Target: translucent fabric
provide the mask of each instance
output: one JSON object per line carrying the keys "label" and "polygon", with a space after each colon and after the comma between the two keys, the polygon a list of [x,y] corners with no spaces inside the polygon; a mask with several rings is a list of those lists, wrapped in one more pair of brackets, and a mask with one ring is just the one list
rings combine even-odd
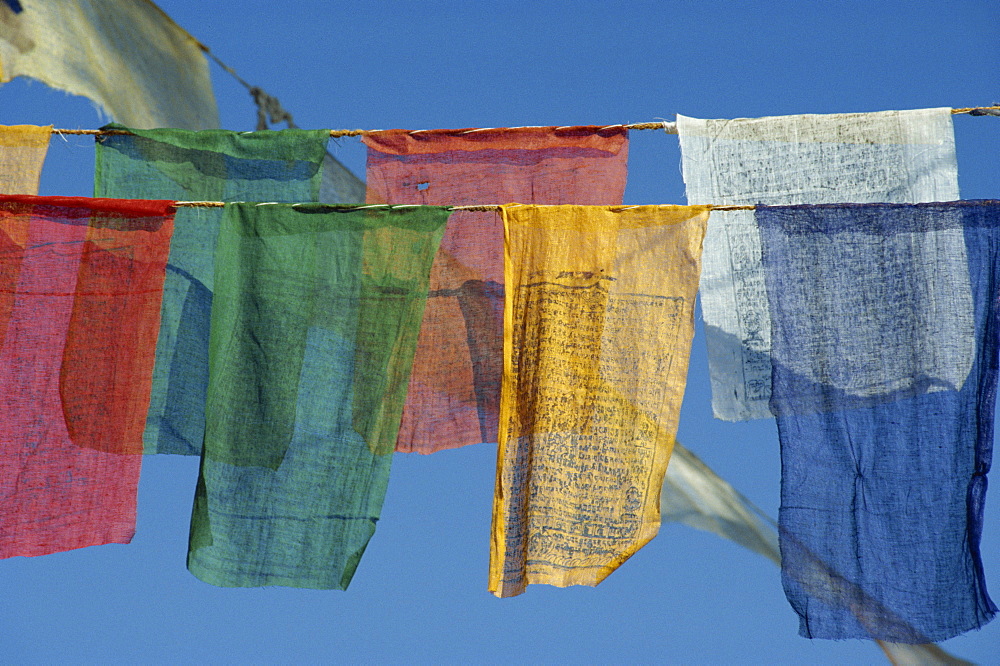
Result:
{"label": "translucent fabric", "polygon": [[167,127],[202,129],[218,127],[218,114],[205,56],[199,43],[149,0],[122,2],[112,0],[33,0],[22,4],[23,11],[15,12],[5,3],[0,3],[0,81],[6,82],[20,75],[34,78],[54,88],[91,99],[117,121],[142,128]]}
{"label": "translucent fabric", "polygon": [[494,499],[489,590],[500,597],[519,595],[527,584],[596,585],[656,535],[660,524],[660,491],[673,443],[687,372],[702,241],[708,216],[708,207],[638,206],[623,208],[573,206],[504,206],[506,283],[503,385],[501,403],[497,479]]}
{"label": "translucent fabric", "polygon": [[[106,134],[97,137],[95,192],[99,196],[138,198],[155,196],[191,201],[260,201],[305,202],[318,200],[329,131],[282,130],[239,133],[225,130],[190,131],[182,130],[133,130],[112,125],[108,128],[127,130],[128,134]],[[153,387],[145,439],[147,453],[199,454],[205,429],[204,409],[208,379],[209,326],[214,282],[214,258],[222,208],[183,208],[177,209],[177,225],[170,251]]]}
{"label": "translucent fabric", "polygon": [[[688,202],[694,204],[791,204],[952,201],[959,198],[951,109],[935,109],[852,114],[808,115],[727,120],[702,120],[678,116],[677,121]],[[769,417],[771,328],[760,261],[760,241],[751,211],[715,211],[705,242],[704,267],[700,290],[706,332],[715,416],[728,421]],[[965,248],[958,241],[947,252],[958,258]]]}
{"label": "translucent fabric", "polygon": [[328,152],[323,159],[323,172],[318,201],[330,204],[360,204],[366,200],[366,184],[345,167]]}
{"label": "translucent fabric", "polygon": [[675,441],[661,494],[660,509],[662,522],[679,522],[694,528],[710,532],[730,540],[779,564],[780,556],[777,535],[773,520],[765,515],[743,495],[718,475],[687,448]]}
{"label": "translucent fabric", "polygon": [[[622,202],[627,172],[627,131],[620,126],[611,128],[585,127],[415,131],[393,130],[366,134],[363,139],[368,147],[367,183],[369,203],[464,205],[509,203],[614,205]],[[426,309],[397,451],[427,453],[482,442],[496,442],[501,375],[503,286],[503,229],[496,212],[456,211],[451,218],[431,273],[431,296]]]}
{"label": "translucent fabric", "polygon": [[164,275],[172,226],[171,202],[16,196],[0,196],[0,377],[0,545],[0,557],[45,554],[106,543],[129,543],[135,529],[136,493],[142,454],[142,430],[148,403]]}
{"label": "translucent fabric", "polygon": [[337,209],[319,204],[229,204],[221,227],[216,262],[216,296],[213,306],[206,438],[193,514],[188,567],[200,579],[219,586],[281,585],[322,589],[346,589],[379,519],[427,291],[429,270],[447,219],[448,209],[427,207]]}
{"label": "translucent fabric", "polygon": [[0,194],[22,194],[37,195],[42,167],[47,153],[52,126],[41,127],[26,125],[17,126],[0,126]]}
{"label": "translucent fabric", "polygon": [[[800,634],[819,638],[871,638],[902,643],[940,641],[985,624],[997,610],[986,591],[979,549],[987,475],[991,463],[1000,312],[997,303],[1000,202],[957,202],[953,204],[886,204],[757,208],[767,292],[773,324],[773,392],[770,404],[777,418],[782,458],[782,494],[779,527],[785,592],[800,618]],[[963,253],[953,253],[958,238],[964,243]],[[971,365],[965,364],[967,348],[972,350]]]}
{"label": "translucent fabric", "polygon": [[[675,441],[662,490],[660,507],[662,522],[677,522],[719,535],[765,557],[780,567],[781,558],[775,521],[766,515],[736,489],[716,474],[691,451]],[[913,644],[878,641],[879,646],[893,664],[951,665],[970,664],[948,653],[933,643]],[[837,575],[827,567],[825,576],[814,576],[814,570],[798,569],[796,581],[808,593],[813,585],[819,586],[815,594],[825,595],[830,602],[842,604],[844,609],[860,619],[869,617],[870,610],[854,603],[860,591],[856,588],[849,592],[845,589],[835,598],[829,595],[829,577]],[[909,632],[915,635],[919,633],[911,628]]]}

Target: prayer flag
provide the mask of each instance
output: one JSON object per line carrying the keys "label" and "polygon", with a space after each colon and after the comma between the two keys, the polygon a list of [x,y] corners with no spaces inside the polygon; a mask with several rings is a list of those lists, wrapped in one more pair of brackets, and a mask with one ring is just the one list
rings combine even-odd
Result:
{"label": "prayer flag", "polygon": [[[716,474],[690,450],[675,442],[661,494],[661,516],[663,522],[676,521],[694,528],[715,533],[767,558],[780,567],[781,563],[776,523],[732,486]],[[911,644],[876,641],[892,663],[899,665],[929,665],[971,666],[971,663],[955,657],[933,643]],[[814,579],[805,571],[799,571],[805,575],[797,579],[798,583],[807,586],[816,581],[821,587],[816,594],[823,594],[826,585],[823,579]],[[842,595],[841,602],[847,602],[846,609],[853,612],[857,610],[864,618],[868,611],[853,605],[857,593]]]}
{"label": "prayer flag", "polygon": [[661,493],[660,509],[662,522],[679,522],[694,528],[714,533],[780,564],[780,557],[777,534],[773,520],[765,515],[751,502],[717,474],[688,449],[675,442]]}
{"label": "prayer flag", "polygon": [[782,458],[782,499],[779,527],[785,594],[800,617],[800,634],[818,638],[871,638],[902,643],[925,643],[949,638],[987,623],[997,610],[987,594],[979,549],[986,485],[992,452],[998,340],[997,274],[1000,202],[757,207],[764,273],[773,324],[773,391],[770,402],[777,419]]}
{"label": "prayer flag", "polygon": [[18,76],[31,77],[59,90],[89,98],[118,121],[136,127],[172,127],[188,129],[202,129],[218,127],[218,113],[210,81],[207,62],[201,45],[153,3],[147,0],[120,2],[113,0],[34,0],[24,3],[23,11],[17,12],[0,2],[0,82],[7,82]]}
{"label": "prayer flag", "polygon": [[[298,202],[317,201],[329,132],[298,130],[239,132],[220,130],[133,130],[112,124],[108,129],[123,131],[97,136],[95,194],[123,198],[163,197],[193,201],[267,201]],[[200,454],[205,428],[204,409],[208,379],[208,354],[215,248],[223,209],[183,207],[176,212],[177,225],[170,251],[152,394],[145,438],[146,453]]]}
{"label": "prayer flag", "polygon": [[[368,147],[368,203],[460,205],[495,204],[515,201],[524,203],[614,205],[622,202],[627,172],[627,129],[616,127],[509,128],[418,131],[393,130],[368,133],[362,138]],[[482,442],[496,442],[501,377],[503,286],[503,228],[497,212],[456,211],[451,217],[431,273],[431,291],[423,321],[397,451],[426,453]]]}
{"label": "prayer flag", "polygon": [[106,543],[129,543],[135,529],[136,492],[142,453],[142,430],[148,403],[164,276],[172,224],[172,202],[17,196],[0,196],[0,377],[0,523],[0,557],[45,554]]}
{"label": "prayer flag", "polygon": [[659,495],[673,443],[687,372],[702,241],[708,216],[708,207],[657,206],[609,207],[504,205],[506,285],[503,370],[497,479],[494,500],[489,590],[500,597],[521,594],[527,584],[596,585],[656,535],[660,524]]}
{"label": "prayer flag", "polygon": [[0,194],[22,194],[37,195],[42,167],[47,153],[52,126],[41,127],[26,125],[18,126],[0,126]]}
{"label": "prayer flag", "polygon": [[206,438],[193,515],[188,567],[201,580],[220,586],[278,585],[345,590],[374,531],[383,500],[428,285],[429,270],[449,213],[446,208],[416,206],[340,208],[316,204],[239,204],[227,204],[218,244],[212,317]]}
{"label": "prayer flag", "polygon": [[[727,120],[702,120],[678,116],[677,122],[688,203],[734,205],[951,201],[959,198],[951,109],[936,109],[824,115],[809,115]],[[760,240],[751,211],[713,211],[713,222],[707,234],[700,292],[707,339],[715,417],[729,421],[769,417],[771,328],[760,261]],[[951,250],[964,252],[960,244]]]}

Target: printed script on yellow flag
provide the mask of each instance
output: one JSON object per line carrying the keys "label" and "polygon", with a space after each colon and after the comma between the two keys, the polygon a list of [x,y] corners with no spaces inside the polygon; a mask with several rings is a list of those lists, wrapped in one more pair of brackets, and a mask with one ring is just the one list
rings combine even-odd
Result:
{"label": "printed script on yellow flag", "polygon": [[687,371],[702,245],[710,208],[704,206],[503,206],[506,286],[503,371],[497,475],[493,513],[489,590],[500,597],[522,594],[527,584],[596,585],[658,533],[660,491],[674,439]]}

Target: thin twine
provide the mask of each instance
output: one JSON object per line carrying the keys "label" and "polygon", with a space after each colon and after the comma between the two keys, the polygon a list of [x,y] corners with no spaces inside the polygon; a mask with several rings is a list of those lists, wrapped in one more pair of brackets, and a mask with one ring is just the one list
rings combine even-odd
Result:
{"label": "thin twine", "polygon": [[[757,210],[757,205],[695,205],[671,204],[629,205],[604,206],[604,207],[622,210],[642,207],[667,208],[675,207],[690,208],[702,207],[714,211]],[[384,208],[391,209],[421,207],[416,204],[330,204],[308,203],[307,205],[319,205],[333,208],[348,209]],[[451,211],[495,212],[507,207],[533,205],[515,203],[503,205],[496,204],[447,206]],[[226,206],[227,202],[209,201],[175,201],[173,207],[199,207],[203,208],[222,207]],[[967,206],[983,205],[983,201],[975,200],[960,200],[947,203],[952,205]],[[261,202],[254,205],[281,205],[276,202]],[[833,206],[842,204],[816,204],[812,207]],[[848,204],[863,206],[869,204]],[[229,203],[247,203],[245,202],[228,202]],[[301,205],[296,203],[293,207]]]}
{"label": "thin twine", "polygon": [[[670,134],[677,134],[677,127],[675,122],[647,122],[639,123],[610,125],[601,127],[603,129],[623,128],[629,130],[662,130]],[[133,133],[127,130],[79,129],[54,129],[53,132],[74,135],[128,135]],[[974,116],[997,115],[1000,111],[1000,105],[994,106],[957,108],[951,110],[951,114],[969,114]],[[343,129],[330,130],[330,137],[361,136],[378,133],[384,130]],[[567,129],[574,126],[550,126],[543,129]],[[429,130],[411,130],[410,134],[426,132]],[[469,132],[500,128],[478,128]],[[535,127],[511,127],[506,129],[523,129]]]}
{"label": "thin twine", "polygon": [[[335,208],[361,209],[368,208],[388,208],[390,209],[419,207],[414,204],[359,204],[355,205],[343,204],[313,204],[306,205],[320,205]],[[198,207],[202,208],[223,207],[230,203],[239,203],[237,202],[203,201],[175,201],[173,207]],[[486,205],[468,205],[450,206],[449,209],[455,211],[467,211],[488,212],[501,210],[504,206],[497,204],[490,204]],[[704,207],[714,210],[753,210],[757,207],[751,205],[710,205]],[[656,204],[652,207],[689,207],[682,204]],[[637,208],[637,205],[622,205],[609,207],[613,208]],[[255,205],[274,205],[269,203],[258,203]],[[509,204],[519,206],[524,204]],[[289,204],[295,206],[302,204]]]}

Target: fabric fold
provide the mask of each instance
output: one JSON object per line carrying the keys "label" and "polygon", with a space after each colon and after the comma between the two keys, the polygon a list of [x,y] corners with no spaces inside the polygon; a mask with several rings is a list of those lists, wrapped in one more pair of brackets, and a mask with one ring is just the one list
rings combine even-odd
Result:
{"label": "fabric fold", "polygon": [[773,392],[769,403],[776,416],[782,457],[782,488],[779,528],[785,593],[800,618],[800,634],[818,638],[869,638],[900,643],[941,641],[987,623],[997,611],[986,590],[979,548],[988,471],[992,455],[1000,312],[997,308],[1000,201],[977,202],[757,207],[765,281],[773,324]]}
{"label": "fabric fold", "polygon": [[37,195],[42,168],[48,149],[52,126],[17,125],[19,126],[0,126],[0,194],[14,194]]}
{"label": "fabric fold", "polygon": [[[628,138],[625,128],[586,126],[407,131],[393,130],[367,133],[362,139],[368,147],[368,203],[459,205],[494,204],[515,201],[523,203],[613,205],[621,203],[626,182]],[[425,453],[497,440],[501,368],[503,303],[503,229],[498,212],[456,211],[451,217],[431,273],[431,292],[423,321],[397,451]]]}
{"label": "fabric fold", "polygon": [[129,543],[135,529],[136,494],[141,462],[143,425],[148,404],[166,261],[172,227],[172,201],[130,201],[56,197],[0,196],[0,374],[4,379],[0,386],[0,518],[0,557],[45,554],[106,543]]}
{"label": "fabric fold", "polygon": [[[138,130],[110,124],[106,129],[123,131],[97,136],[95,193],[99,196],[138,198],[154,196],[191,201],[254,201],[307,202],[316,201],[320,191],[329,132],[325,130],[295,130],[244,132],[209,130],[197,132],[170,129]],[[214,282],[214,252],[223,211],[219,208],[184,208],[177,210],[177,227],[173,239],[168,266],[152,397],[145,436],[146,453],[200,454],[205,428],[204,409],[208,379],[209,326]]]}
{"label": "fabric fold", "polygon": [[[688,202],[692,204],[751,205],[952,201],[959,198],[953,129],[950,108],[868,113],[784,116],[751,119],[701,120],[678,115],[677,122]],[[761,246],[752,211],[715,211],[705,242],[704,263],[700,291],[710,366],[714,416],[726,420],[769,418],[771,327],[760,257]],[[956,256],[964,252],[963,243],[955,242],[946,250]]]}
{"label": "fabric fold", "polygon": [[219,121],[205,54],[200,44],[153,3],[147,0],[124,3],[111,0],[34,0],[23,5],[23,11],[16,12],[5,3],[0,3],[0,81],[6,82],[18,76],[31,77],[57,89],[89,98],[116,120],[137,127],[174,127],[194,130],[218,127]]}
{"label": "fabric fold", "polygon": [[190,571],[203,581],[222,586],[278,585],[324,589],[346,589],[375,527],[384,497],[423,308],[427,297],[429,271],[450,210],[437,207],[387,207],[341,208],[315,204],[236,204],[226,205],[217,251],[210,356],[206,438],[193,514],[188,564]]}
{"label": "fabric fold", "polygon": [[496,489],[494,499],[489,590],[500,597],[520,595],[528,584],[596,585],[657,534],[660,522],[660,492],[675,436],[686,377],[702,243],[708,214],[708,207],[658,206],[609,207],[504,205],[506,283],[503,382]]}

